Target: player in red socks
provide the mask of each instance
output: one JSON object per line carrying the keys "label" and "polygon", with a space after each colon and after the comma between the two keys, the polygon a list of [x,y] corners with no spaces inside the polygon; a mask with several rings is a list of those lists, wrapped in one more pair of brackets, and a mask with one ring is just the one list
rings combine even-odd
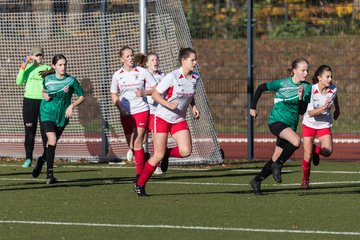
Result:
{"label": "player in red socks", "polygon": [[[304,114],[302,130],[303,139],[304,155],[302,162],[302,170],[303,174],[301,186],[306,189],[309,188],[309,181],[311,166],[311,160],[316,167],[319,163],[320,159],[319,154],[326,157],[330,156],[333,150],[333,142],[330,128],[332,127],[332,118],[331,107],[334,103],[335,109],[333,119],[338,119],[340,112],[337,95],[337,88],[332,82],[332,71],[330,67],[326,65],[321,65],[316,71],[313,78],[313,82],[310,102],[308,105],[306,113]],[[314,144],[315,137],[318,137],[320,145]]]}
{"label": "player in red socks", "polygon": [[[196,51],[190,48],[185,48],[180,50],[178,59],[181,67],[166,75],[158,85],[152,94],[152,98],[159,104],[156,109],[154,119],[154,128],[153,132],[154,148],[154,154],[145,164],[144,170],[137,182],[135,188],[135,192],[140,196],[147,196],[145,189],[146,184],[155,170],[158,163],[162,160],[162,165],[165,161],[167,167],[169,157],[183,158],[189,156],[192,150],[192,145],[190,133],[186,120],[186,113],[190,104],[194,118],[199,118],[200,114],[195,104],[194,97],[196,91],[196,87],[199,80],[199,75],[194,71],[197,64]],[[175,141],[177,146],[173,148],[168,148],[167,145],[169,132]],[[161,96],[165,93],[165,99]],[[168,169],[163,169],[163,171]]]}
{"label": "player in red socks", "polygon": [[[151,94],[157,83],[151,74],[145,69],[134,64],[134,54],[133,49],[128,46],[125,46],[120,49],[120,60],[122,64],[121,68],[113,74],[111,89],[111,93],[112,101],[119,110],[120,112],[120,118],[126,138],[129,147],[133,147],[133,151],[136,165],[136,174],[135,183],[143,170],[145,159],[145,154],[142,145],[147,124],[148,124],[149,112],[149,107],[145,96]],[[150,90],[145,90],[145,85],[152,87]]]}

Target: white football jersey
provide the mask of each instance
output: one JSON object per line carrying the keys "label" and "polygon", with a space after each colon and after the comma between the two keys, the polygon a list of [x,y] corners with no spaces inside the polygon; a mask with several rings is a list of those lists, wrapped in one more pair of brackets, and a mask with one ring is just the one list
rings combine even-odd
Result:
{"label": "white football jersey", "polygon": [[176,109],[172,110],[165,107],[160,104],[156,107],[155,115],[165,120],[170,123],[177,123],[182,121],[186,119],[186,115],[187,109],[195,94],[197,85],[199,79],[199,75],[195,72],[192,73],[190,79],[186,79],[183,73],[181,68],[179,68],[166,75],[158,85],[155,89],[161,94],[166,94],[165,99],[169,102],[177,102],[178,105]]}
{"label": "white football jersey", "polygon": [[113,74],[112,82],[111,87],[111,93],[115,93],[119,94],[119,98],[121,106],[130,114],[134,114],[142,112],[149,110],[146,96],[142,97],[137,97],[135,92],[138,90],[144,90],[146,85],[147,86],[151,87],[157,84],[157,83],[153,76],[146,69],[138,66],[132,69],[132,71],[128,72],[121,68]]}
{"label": "white football jersey", "polygon": [[303,124],[311,128],[318,129],[328,128],[332,127],[332,114],[330,110],[331,107],[324,111],[320,114],[316,116],[310,117],[308,113],[308,111],[309,111],[323,107],[327,99],[330,98],[332,99],[330,107],[332,105],[334,100],[336,96],[337,89],[335,85],[331,84],[328,88],[326,93],[325,94],[321,93],[318,87],[318,84],[314,84],[313,86],[312,84],[312,92],[310,102],[307,107],[307,110],[303,118]]}
{"label": "white football jersey", "polygon": [[[158,103],[155,102],[151,96],[147,96],[147,101],[149,105],[150,110],[150,114],[154,114],[155,111],[158,104]],[[157,83],[157,84],[161,82],[165,75],[166,74],[159,70],[153,75],[153,76]],[[146,85],[146,90],[151,90],[149,89],[153,88],[148,85]]]}

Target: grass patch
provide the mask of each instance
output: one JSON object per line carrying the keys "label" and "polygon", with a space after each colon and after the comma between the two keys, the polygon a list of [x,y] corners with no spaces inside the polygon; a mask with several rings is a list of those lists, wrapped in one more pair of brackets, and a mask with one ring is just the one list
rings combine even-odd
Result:
{"label": "grass patch", "polygon": [[3,162],[0,166],[0,201],[2,212],[0,219],[0,232],[4,239],[131,239],[305,239],[357,239],[360,235],[358,220],[360,216],[358,204],[360,189],[360,162],[321,162],[320,166],[314,168],[311,177],[313,185],[311,190],[300,190],[301,167],[299,162],[289,162],[284,169],[283,184],[275,184],[271,177],[263,182],[264,196],[253,196],[248,182],[263,167],[263,162],[234,161],[218,166],[202,166],[195,168],[171,168],[166,174],[153,177],[147,187],[147,191],[151,196],[147,198],[138,198],[132,190],[132,180],[135,174],[134,167],[119,167],[103,164],[57,164],[55,174],[61,182],[50,186],[45,184],[45,174],[40,175],[39,179],[31,179],[31,169],[22,169],[19,162]]}

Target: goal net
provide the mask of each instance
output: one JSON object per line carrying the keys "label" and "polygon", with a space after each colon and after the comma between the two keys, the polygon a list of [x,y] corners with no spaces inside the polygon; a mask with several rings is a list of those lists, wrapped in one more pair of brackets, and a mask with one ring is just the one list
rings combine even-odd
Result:
{"label": "goal net", "polygon": [[[22,106],[24,87],[17,86],[15,80],[23,58],[28,55],[33,46],[42,46],[45,50],[44,64],[50,64],[53,55],[63,53],[68,58],[68,72],[77,77],[86,92],[87,100],[75,110],[74,114],[59,141],[56,153],[56,158],[72,161],[109,161],[126,159],[128,148],[121,125],[118,111],[111,102],[110,89],[112,75],[120,66],[119,51],[122,46],[128,45],[134,48],[135,52],[140,52],[139,1],[123,0],[29,0],[25,1],[1,0],[0,5],[1,70],[2,80],[0,91],[0,125],[0,157],[24,157],[24,129],[22,117]],[[148,17],[147,22],[148,51],[159,53],[161,70],[169,72],[178,67],[177,58],[180,47],[192,47],[189,30],[180,0],[157,0],[147,2]],[[200,119],[194,120],[189,112],[187,120],[190,128],[193,144],[193,151],[190,157],[183,159],[170,159],[170,165],[219,163],[223,161],[221,151],[217,140],[213,122],[208,106],[204,87],[201,80],[195,100],[201,114]],[[42,154],[41,138],[38,130],[34,153],[34,157]],[[150,134],[149,143],[150,153],[152,148]],[[169,145],[175,145],[169,137]]]}

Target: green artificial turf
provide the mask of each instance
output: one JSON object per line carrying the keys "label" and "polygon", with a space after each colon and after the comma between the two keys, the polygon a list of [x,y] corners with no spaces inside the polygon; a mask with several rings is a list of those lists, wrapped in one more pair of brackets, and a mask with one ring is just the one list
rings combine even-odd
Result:
{"label": "green artificial turf", "polygon": [[166,174],[153,177],[146,187],[149,197],[138,197],[133,191],[132,181],[136,169],[127,165],[123,167],[104,164],[56,164],[55,173],[60,182],[53,185],[46,185],[44,172],[37,180],[32,178],[30,169],[21,168],[19,162],[0,162],[0,239],[25,239],[29,240],[50,239],[158,239],[327,239],[360,239],[360,162],[323,162],[317,167],[312,167],[311,182],[311,190],[300,189],[301,171],[300,161],[287,163],[283,174],[283,184],[276,184],[271,176],[262,183],[263,196],[254,196],[248,183],[251,179],[263,166],[263,162],[238,161],[219,166],[205,166],[194,168],[170,168]]}

